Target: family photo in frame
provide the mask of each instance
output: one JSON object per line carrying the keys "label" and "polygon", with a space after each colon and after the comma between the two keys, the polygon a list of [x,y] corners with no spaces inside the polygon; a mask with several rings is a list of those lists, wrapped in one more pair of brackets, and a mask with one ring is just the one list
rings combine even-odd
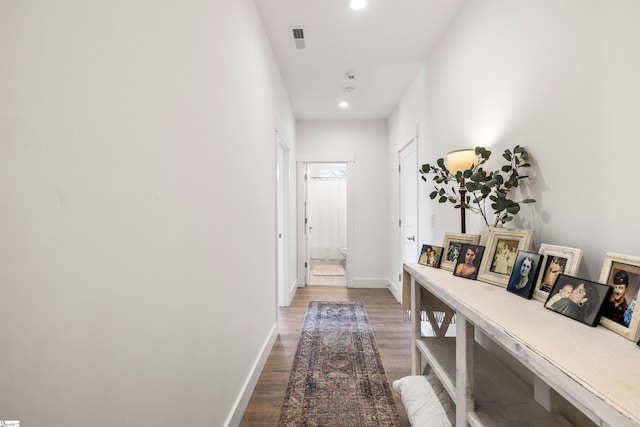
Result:
{"label": "family photo in frame", "polygon": [[610,287],[612,292],[609,300],[605,302],[603,313],[600,323],[605,327],[633,341],[638,341],[640,337],[640,313],[635,308],[640,290],[640,258],[607,252],[600,276],[600,281]]}
{"label": "family photo in frame", "polygon": [[531,299],[541,266],[541,260],[542,256],[539,254],[523,251],[518,251],[515,261],[514,267],[509,280],[507,288],[508,291],[527,299]]}
{"label": "family photo in frame", "polygon": [[528,230],[512,229],[500,227],[493,227],[489,229],[489,234],[486,246],[486,252],[479,269],[478,279],[482,281],[504,287],[507,287],[515,262],[515,256],[518,251],[529,251],[533,236],[533,230],[529,229]]}
{"label": "family photo in frame", "polygon": [[479,266],[484,253],[485,247],[478,245],[463,244],[453,273],[456,276],[463,277],[469,279],[476,280],[479,270]]}
{"label": "family photo in frame", "polygon": [[579,267],[582,255],[582,249],[541,243],[538,253],[543,256],[541,271],[534,292],[533,298],[542,301],[546,301],[559,275],[564,274],[571,276],[575,276],[578,272]]}
{"label": "family photo in frame", "polygon": [[545,308],[591,326],[596,326],[600,318],[604,304],[608,299],[612,290],[610,286],[595,282],[561,274],[553,287],[545,304]]}
{"label": "family photo in frame", "polygon": [[452,271],[457,264],[457,260],[462,248],[462,245],[466,243],[468,244],[477,245],[480,241],[480,235],[474,234],[452,233],[445,233],[443,244],[443,254],[441,261],[440,268],[445,270]]}
{"label": "family photo in frame", "polygon": [[424,244],[422,248],[418,263],[427,266],[437,268],[440,266],[441,259],[443,251],[443,247],[437,246],[428,245]]}

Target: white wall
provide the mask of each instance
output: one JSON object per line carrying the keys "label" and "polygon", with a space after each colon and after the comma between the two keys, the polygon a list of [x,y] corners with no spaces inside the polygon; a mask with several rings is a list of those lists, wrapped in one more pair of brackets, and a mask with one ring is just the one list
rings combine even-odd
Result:
{"label": "white wall", "polygon": [[[420,163],[432,163],[453,149],[486,146],[493,150],[495,158],[500,158],[503,150],[519,144],[528,148],[533,157],[532,179],[527,191],[537,200],[537,204],[524,206],[519,219],[509,226],[535,229],[535,251],[541,243],[583,248],[583,260],[578,276],[597,281],[607,251],[640,256],[635,239],[640,232],[640,223],[637,219],[640,205],[633,192],[638,155],[637,101],[640,97],[640,57],[634,53],[640,51],[640,3],[629,0],[520,0],[468,0],[389,120],[389,154],[409,139],[417,121],[420,127]],[[420,182],[420,243],[441,242],[446,231],[459,232],[459,212],[450,205],[441,205],[427,197],[431,186]],[[389,180],[389,218],[397,217],[397,181]],[[388,221],[390,250],[397,253],[397,225]],[[476,232],[482,224],[477,216],[467,213],[467,231]],[[578,425],[588,425],[583,416],[563,407],[572,422]],[[390,257],[390,276],[393,281],[396,259]],[[388,170],[397,167],[390,155]],[[431,228],[431,215],[435,215],[435,227]],[[525,375],[512,361],[506,361]],[[491,342],[479,337],[490,348]]]}
{"label": "white wall", "polygon": [[353,268],[353,280],[350,286],[367,287],[388,286],[386,263],[388,257],[387,244],[387,201],[386,141],[387,131],[386,121],[376,120],[374,121],[297,121],[297,149],[299,155],[314,153],[353,153],[355,157],[353,182],[354,210],[354,247],[351,251],[355,256],[346,260]]}
{"label": "white wall", "polygon": [[[494,150],[494,158],[500,158],[504,149],[519,144],[529,148],[534,164],[529,192],[539,202],[523,207],[521,217],[509,226],[535,229],[536,249],[541,242],[584,249],[580,277],[597,280],[606,251],[640,255],[633,237],[640,233],[640,223],[637,219],[640,203],[634,198],[635,166],[639,158],[636,146],[639,134],[635,113],[640,92],[640,56],[632,54],[640,49],[640,3],[629,0],[582,0],[552,1],[469,0],[462,9],[390,119],[389,128],[390,153],[406,140],[416,122],[420,123],[420,164],[434,161],[454,149],[482,145]],[[421,242],[440,242],[447,231],[459,232],[459,212],[428,199],[430,186],[421,181]],[[468,212],[468,232],[475,232],[481,225],[478,217]],[[394,218],[396,184],[390,181],[390,218]],[[397,228],[391,220],[388,226],[391,244],[396,241]],[[431,228],[431,213],[436,215],[435,228]]]}
{"label": "white wall", "polygon": [[277,330],[275,275],[275,116],[288,143],[295,149],[295,121],[253,1],[245,0],[204,2],[198,1],[129,2],[105,0],[100,2],[7,0],[0,2],[0,151],[0,413],[3,419],[17,419],[29,426],[137,426],[168,425],[219,426],[242,415],[243,398],[263,350],[267,352]]}

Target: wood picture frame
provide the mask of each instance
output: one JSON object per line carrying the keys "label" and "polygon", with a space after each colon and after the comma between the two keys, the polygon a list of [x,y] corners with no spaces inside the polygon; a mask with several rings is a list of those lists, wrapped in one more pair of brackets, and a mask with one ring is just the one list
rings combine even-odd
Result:
{"label": "wood picture frame", "polygon": [[443,252],[443,247],[432,245],[423,244],[418,262],[419,264],[435,268],[439,268]]}
{"label": "wood picture frame", "polygon": [[443,254],[441,259],[440,268],[449,271],[453,271],[455,266],[457,263],[457,258],[463,244],[467,243],[468,244],[477,245],[480,241],[480,235],[475,234],[453,233],[445,233],[442,248],[443,246]]}
{"label": "wood picture frame", "polygon": [[535,253],[524,251],[518,251],[516,259],[506,290],[529,300],[532,297],[538,278],[542,263],[542,255]]}
{"label": "wood picture frame", "polygon": [[536,284],[533,296],[534,299],[543,302],[547,300],[557,278],[561,274],[565,274],[571,276],[575,276],[578,272],[579,267],[582,255],[582,249],[548,244],[543,243],[540,246],[538,253],[543,255],[542,266],[541,271]]}
{"label": "wood picture frame", "polygon": [[518,251],[529,251],[533,236],[533,230],[529,229],[513,229],[501,227],[490,227],[487,241],[485,255],[482,260],[478,276],[478,280],[503,287],[507,287],[515,261],[516,256]]}
{"label": "wood picture frame", "polygon": [[582,279],[575,277],[561,274],[557,279],[544,306],[548,309],[586,324],[590,326],[596,326],[601,317],[604,304],[610,297],[612,290],[610,286],[600,283]]}
{"label": "wood picture frame", "polygon": [[[637,300],[640,293],[640,257],[607,252],[600,275],[599,281],[612,289],[612,295],[610,300],[606,301],[600,323],[605,327],[632,341],[638,341],[640,337],[640,309],[635,309]],[[626,282],[626,288],[622,294],[625,304],[622,313],[622,322],[618,317],[620,310],[616,306],[616,300],[619,296],[620,286]]]}

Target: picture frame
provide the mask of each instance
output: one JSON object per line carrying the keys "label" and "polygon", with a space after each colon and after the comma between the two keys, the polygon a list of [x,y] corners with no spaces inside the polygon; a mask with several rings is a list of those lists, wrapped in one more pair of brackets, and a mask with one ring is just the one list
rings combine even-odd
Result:
{"label": "picture frame", "polygon": [[572,276],[561,274],[558,277],[544,305],[547,309],[571,318],[593,327],[597,325],[601,317],[605,301],[609,300],[612,290],[610,286],[600,283],[582,279]]}
{"label": "picture frame", "polygon": [[518,251],[515,263],[506,290],[527,299],[531,298],[535,289],[542,263],[542,255],[536,253],[524,251]]}
{"label": "picture frame", "polygon": [[542,243],[540,246],[538,253],[544,256],[542,263],[542,267],[535,288],[533,298],[542,302],[546,301],[557,277],[561,274],[565,274],[570,276],[574,276],[578,273],[578,269],[581,261],[582,253],[582,249],[570,247],[560,246]]}
{"label": "picture frame", "polygon": [[516,256],[518,251],[529,251],[533,236],[533,230],[529,229],[514,229],[499,227],[490,227],[487,241],[485,255],[483,258],[478,277],[479,280],[492,284],[504,287],[507,287],[515,261]]}
{"label": "picture frame", "polygon": [[477,279],[480,264],[484,254],[485,248],[484,246],[468,244],[462,244],[460,253],[457,259],[457,263],[452,273],[456,276],[473,280]]}
{"label": "picture frame", "polygon": [[[606,301],[600,323],[606,328],[632,341],[638,341],[640,337],[640,309],[635,309],[637,300],[640,293],[640,257],[607,252],[600,275],[599,281],[612,289],[612,294],[610,300]],[[624,308],[620,311],[620,306],[616,307],[616,301],[620,296],[621,285],[627,282],[621,295],[624,301]],[[622,320],[619,316],[622,311]]]}
{"label": "picture frame", "polygon": [[480,235],[475,234],[453,233],[445,233],[442,248],[443,246],[443,254],[441,258],[440,268],[449,271],[453,271],[455,266],[457,263],[457,258],[463,244],[465,243],[475,245],[479,244],[480,240]]}
{"label": "picture frame", "polygon": [[441,260],[443,251],[443,247],[433,245],[429,245],[423,244],[421,252],[418,262],[419,264],[435,268],[439,268]]}

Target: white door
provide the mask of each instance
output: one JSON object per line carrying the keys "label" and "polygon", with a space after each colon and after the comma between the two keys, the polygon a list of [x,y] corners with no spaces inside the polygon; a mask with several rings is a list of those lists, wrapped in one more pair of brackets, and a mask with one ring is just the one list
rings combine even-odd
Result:
{"label": "white door", "polygon": [[417,261],[418,257],[418,190],[417,139],[416,137],[400,150],[399,155],[399,177],[400,189],[399,193],[400,203],[400,218],[399,222],[400,232],[400,271],[399,281],[401,281],[402,267],[402,263],[413,263]]}

